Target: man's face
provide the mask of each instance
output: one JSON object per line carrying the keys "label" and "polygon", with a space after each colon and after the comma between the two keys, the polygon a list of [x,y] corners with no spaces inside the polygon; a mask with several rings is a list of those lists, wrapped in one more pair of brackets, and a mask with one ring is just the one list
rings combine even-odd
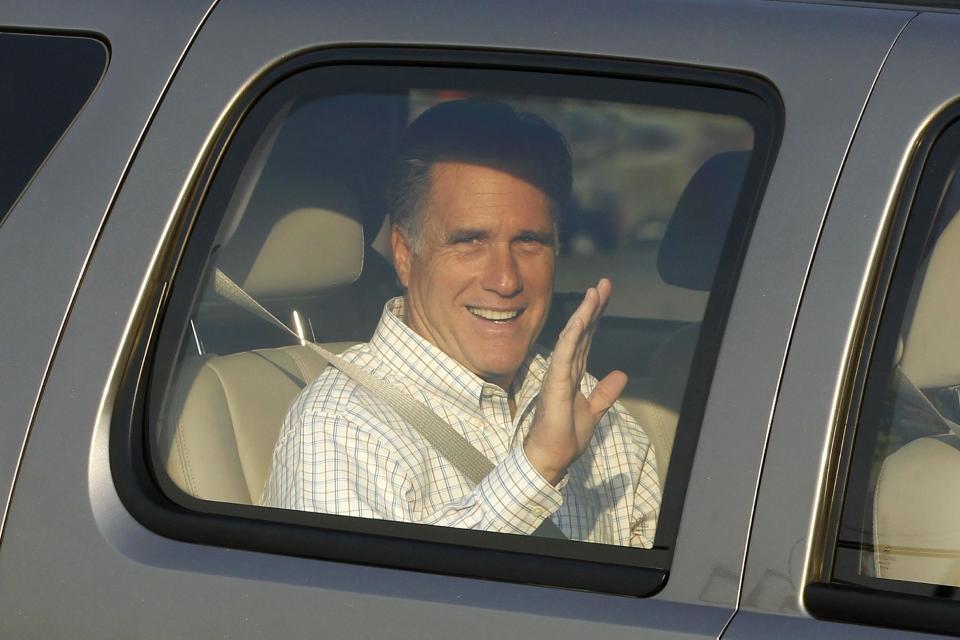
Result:
{"label": "man's face", "polygon": [[413,330],[486,381],[508,388],[539,334],[549,311],[554,270],[555,234],[549,200],[543,192],[523,180],[496,169],[457,162],[445,162],[432,165],[430,187],[422,213],[423,227],[420,250],[417,254],[395,226],[392,239],[397,273],[406,291],[407,323]]}

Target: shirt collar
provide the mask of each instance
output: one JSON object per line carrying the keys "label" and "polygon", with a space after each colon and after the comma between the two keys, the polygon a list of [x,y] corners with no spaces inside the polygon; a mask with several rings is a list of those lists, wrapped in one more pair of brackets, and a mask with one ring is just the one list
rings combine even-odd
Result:
{"label": "shirt collar", "polygon": [[[484,389],[495,386],[485,381],[411,329],[406,323],[403,296],[388,300],[374,334],[369,343],[392,369],[439,395],[466,406],[471,410],[478,409],[484,395]],[[541,349],[535,349],[521,365],[514,383],[515,398],[519,415],[539,392],[547,361]]]}

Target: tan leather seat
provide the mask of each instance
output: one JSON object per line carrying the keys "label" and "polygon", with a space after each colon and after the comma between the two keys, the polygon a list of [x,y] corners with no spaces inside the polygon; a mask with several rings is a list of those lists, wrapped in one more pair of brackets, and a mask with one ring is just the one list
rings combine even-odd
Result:
{"label": "tan leather seat", "polygon": [[[369,323],[375,323],[384,301],[394,293],[392,268],[365,246],[381,227],[384,210],[377,188],[387,174],[389,142],[400,135],[409,104],[405,95],[392,99],[379,96],[370,100],[334,97],[287,105],[272,118],[245,163],[217,238],[216,266],[290,326],[294,310],[303,321],[305,337],[316,337],[335,353],[355,342],[330,342],[366,339]],[[289,405],[302,388],[325,368],[325,360],[278,330],[208,291],[194,312],[201,345],[225,355],[190,356],[179,367],[156,435],[159,456],[170,478],[187,494],[210,500],[243,503],[258,503],[271,462],[275,441]]]}
{"label": "tan leather seat", "polygon": [[[180,366],[158,430],[158,449],[169,478],[186,493],[207,500],[246,504],[257,504],[269,471],[273,450],[288,407],[303,387],[318,376],[328,363],[306,346],[294,345],[229,354],[187,358]],[[262,246],[250,248],[249,238],[235,237],[224,247],[224,253],[253,251],[255,258],[240,280],[250,293],[260,298],[292,297],[350,284],[359,277],[364,256],[364,237],[359,211],[348,194],[334,187],[323,191],[325,206],[299,209],[276,216],[269,231],[260,230]],[[337,353],[354,342],[324,344],[326,348]],[[234,308],[235,314],[247,314],[242,309]]]}
{"label": "tan leather seat", "polygon": [[167,473],[177,486],[190,495],[210,500],[253,505],[258,501],[269,471],[273,449],[287,409],[294,398],[307,383],[317,377],[327,364],[322,358],[306,347],[297,345],[221,356],[192,358],[185,363],[178,375],[176,396],[169,405],[169,420],[162,421],[171,427],[160,435],[167,440],[161,443]]}
{"label": "tan leather seat", "polygon": [[875,496],[876,573],[880,577],[945,585],[960,586],[960,511],[956,507],[960,485],[960,454],[956,436],[920,438],[902,447],[883,463]]}
{"label": "tan leather seat", "polygon": [[[956,509],[960,491],[960,427],[942,416],[930,405],[927,412],[932,420],[941,424],[945,435],[919,438],[900,448],[884,461],[877,482],[874,505],[875,567],[878,577],[960,586],[960,509]],[[956,296],[956,275],[960,267],[960,216],[954,216],[941,235],[930,257],[909,332],[905,337],[900,365],[907,384],[922,389],[948,388],[960,385],[960,336],[957,332],[956,318],[960,316],[960,296]]]}

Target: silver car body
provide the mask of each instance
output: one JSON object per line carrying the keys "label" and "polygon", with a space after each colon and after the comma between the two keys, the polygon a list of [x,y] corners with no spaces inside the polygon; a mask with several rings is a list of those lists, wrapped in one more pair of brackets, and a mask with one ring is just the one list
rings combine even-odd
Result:
{"label": "silver car body", "polygon": [[[960,94],[960,14],[902,7],[754,1],[605,2],[593,7],[573,2],[400,3],[359,0],[351,3],[261,2],[70,3],[54,0],[0,6],[3,30],[97,34],[110,43],[110,62],[95,92],[0,228],[0,496],[4,496],[0,561],[0,633],[5,637],[302,637],[615,638],[902,637],[908,632],[817,620],[807,610],[802,594],[823,551],[820,536],[833,438],[855,336],[909,154],[928,121]],[[110,471],[109,428],[123,364],[139,331],[152,321],[153,276],[185,199],[222,121],[247,86],[272,66],[302,51],[347,45],[407,45],[559,53],[731,70],[761,77],[777,89],[784,104],[783,134],[730,310],[700,434],[668,580],[659,594],[643,599],[237,550],[170,539],[141,525],[121,503]]]}

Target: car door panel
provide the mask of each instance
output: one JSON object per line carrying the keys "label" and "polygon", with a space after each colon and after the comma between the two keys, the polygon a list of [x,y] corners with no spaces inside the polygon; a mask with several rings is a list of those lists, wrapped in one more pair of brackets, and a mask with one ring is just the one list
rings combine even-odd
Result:
{"label": "car door panel", "polygon": [[[765,624],[782,626],[798,637],[855,637],[852,625],[811,620],[803,596],[806,585],[829,578],[820,575],[830,534],[826,531],[836,469],[835,444],[845,416],[844,397],[849,392],[863,328],[874,293],[875,283],[909,165],[930,122],[960,95],[960,88],[952,62],[957,54],[958,15],[923,13],[909,24],[890,53],[866,107],[821,235],[790,349],[761,480],[744,581],[741,609],[724,638],[755,637],[756,628]],[[904,633],[871,628],[864,637],[899,637]]]}

